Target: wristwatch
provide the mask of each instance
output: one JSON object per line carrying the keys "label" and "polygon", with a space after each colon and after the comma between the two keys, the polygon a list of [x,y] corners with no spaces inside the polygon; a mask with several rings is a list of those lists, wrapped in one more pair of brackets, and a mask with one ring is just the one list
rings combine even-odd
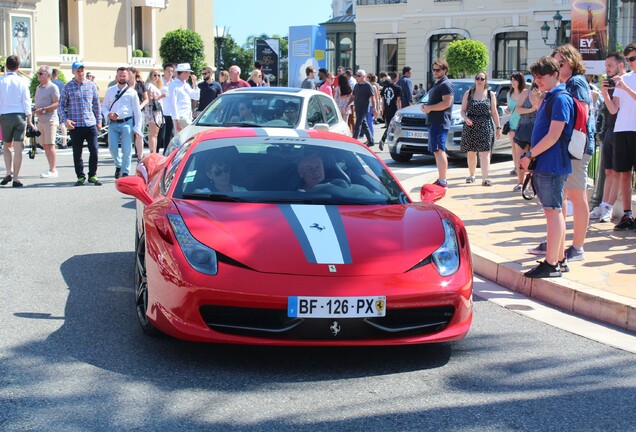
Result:
{"label": "wristwatch", "polygon": [[531,153],[531,151],[527,151],[521,155],[520,159],[526,158],[526,157],[530,159],[530,160],[534,159],[534,158]]}
{"label": "wristwatch", "polygon": [[498,130],[503,128],[501,126],[497,126],[496,129]]}
{"label": "wristwatch", "polygon": [[46,113],[46,109],[43,108],[42,110],[42,114],[45,114]]}

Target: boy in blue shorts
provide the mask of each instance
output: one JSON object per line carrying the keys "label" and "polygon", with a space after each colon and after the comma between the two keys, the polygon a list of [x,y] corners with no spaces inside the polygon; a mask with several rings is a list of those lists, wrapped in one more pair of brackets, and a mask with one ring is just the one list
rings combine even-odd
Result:
{"label": "boy in blue shorts", "polygon": [[436,163],[438,170],[438,179],[434,184],[447,188],[446,176],[448,167],[448,162],[446,152],[446,141],[450,126],[451,113],[454,97],[454,90],[452,82],[446,76],[449,68],[447,62],[441,59],[438,59],[433,62],[432,69],[435,82],[428,94],[428,103],[422,105],[422,111],[427,115],[427,119],[429,126],[428,134],[429,146],[429,150],[435,157]]}
{"label": "boy in blue shorts", "polygon": [[[530,278],[539,278],[560,277],[562,268],[566,267],[567,263],[564,252],[565,232],[565,220],[562,210],[564,187],[567,178],[572,169],[566,145],[572,134],[574,122],[574,103],[571,97],[561,92],[566,86],[559,83],[560,73],[560,63],[552,57],[544,56],[530,66],[530,71],[544,97],[538,110],[531,139],[531,149],[521,156],[521,165],[526,172],[531,161],[537,159],[533,177],[538,197],[543,207],[547,225],[547,247],[545,260],[524,275]],[[551,103],[551,110],[545,108]],[[551,118],[547,117],[550,110]]]}

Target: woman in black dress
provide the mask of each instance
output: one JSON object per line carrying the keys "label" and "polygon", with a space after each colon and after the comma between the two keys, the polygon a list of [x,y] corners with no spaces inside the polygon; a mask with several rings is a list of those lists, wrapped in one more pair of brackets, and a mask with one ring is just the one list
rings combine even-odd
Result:
{"label": "woman in black dress", "polygon": [[501,132],[501,126],[496,104],[496,95],[488,87],[487,76],[485,72],[478,72],[475,77],[475,85],[464,94],[462,104],[461,115],[464,121],[461,139],[461,150],[467,153],[469,173],[465,183],[474,183],[478,151],[481,158],[482,186],[492,186],[492,181],[488,178],[489,172],[490,153],[493,142],[493,137],[500,138]]}

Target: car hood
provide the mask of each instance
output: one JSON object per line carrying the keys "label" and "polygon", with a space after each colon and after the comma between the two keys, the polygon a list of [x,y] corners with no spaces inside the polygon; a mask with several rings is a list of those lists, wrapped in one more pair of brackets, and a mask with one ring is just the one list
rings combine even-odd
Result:
{"label": "car hood", "polygon": [[415,203],[406,205],[376,206],[336,206],[292,204],[224,203],[187,200],[178,200],[177,207],[192,235],[200,242],[207,245],[226,257],[259,272],[306,275],[343,276],[390,274],[406,272],[441,246],[445,239],[440,216],[435,205],[427,203]]}
{"label": "car hood", "polygon": [[[422,104],[418,103],[418,104],[413,105],[403,108],[398,111],[402,116],[407,117],[426,117],[426,114],[423,113],[421,108]],[[452,112],[451,117],[454,118],[461,118],[461,104],[454,104],[452,108]]]}

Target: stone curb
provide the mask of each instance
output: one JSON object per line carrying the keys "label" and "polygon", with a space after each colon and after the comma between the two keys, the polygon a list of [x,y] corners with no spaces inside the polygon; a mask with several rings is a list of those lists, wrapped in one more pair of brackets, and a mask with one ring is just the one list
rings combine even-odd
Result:
{"label": "stone curb", "polygon": [[[582,316],[636,333],[636,299],[623,296],[584,285],[566,278],[538,279],[531,279],[523,276],[521,265],[492,253],[478,246],[471,242],[471,248],[474,272],[483,277],[521,294],[540,301],[576,315]],[[430,183],[436,179],[436,172],[414,176],[401,183],[410,194],[411,198],[416,201],[420,201],[419,190],[422,184]],[[444,207],[444,203],[440,202],[440,206]]]}
{"label": "stone curb", "polygon": [[565,278],[541,279],[532,279],[524,277],[518,264],[509,262],[504,258],[498,256],[475,245],[471,245],[474,270],[477,274],[503,286],[511,290],[559,308],[565,311],[615,326],[629,331],[636,332],[636,300],[583,285]]}

